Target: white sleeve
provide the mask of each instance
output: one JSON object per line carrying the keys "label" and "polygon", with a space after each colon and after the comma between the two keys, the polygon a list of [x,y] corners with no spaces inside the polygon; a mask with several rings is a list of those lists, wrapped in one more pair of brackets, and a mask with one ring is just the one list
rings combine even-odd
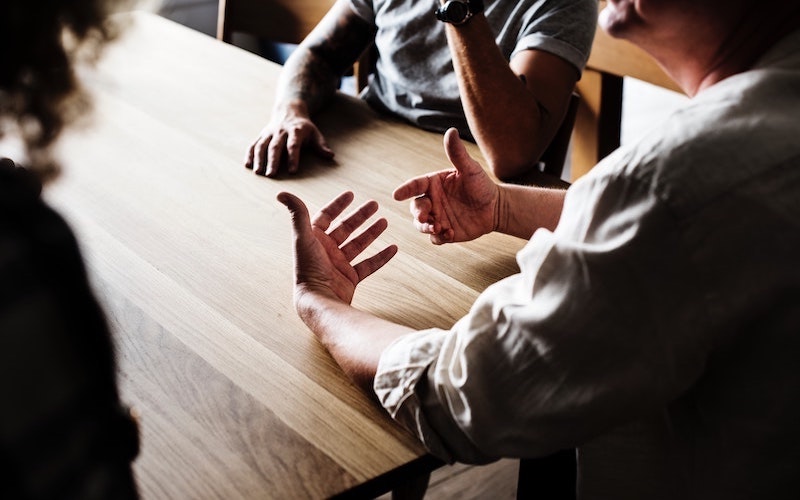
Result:
{"label": "white sleeve", "polygon": [[383,351],[375,384],[376,394],[393,417],[418,434],[432,453],[447,461],[479,463],[499,458],[540,456],[576,444],[668,402],[692,383],[702,370],[710,343],[701,337],[706,314],[701,299],[693,305],[696,275],[681,244],[681,225],[643,183],[619,176],[593,176],[592,180],[575,184],[568,193],[560,225],[554,233],[539,229],[518,256],[521,272],[491,286],[477,300],[470,312],[448,331],[426,330],[400,339]]}

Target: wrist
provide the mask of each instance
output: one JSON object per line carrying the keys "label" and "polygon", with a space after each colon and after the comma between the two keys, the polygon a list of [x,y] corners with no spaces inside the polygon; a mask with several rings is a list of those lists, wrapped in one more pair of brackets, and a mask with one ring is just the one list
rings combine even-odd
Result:
{"label": "wrist", "polygon": [[310,118],[310,114],[308,104],[303,100],[295,98],[284,102],[280,102],[276,104],[274,112],[275,116],[281,116],[287,118]]}
{"label": "wrist", "polygon": [[296,311],[303,321],[307,323],[306,319],[314,317],[322,307],[327,296],[327,294],[315,287],[309,286],[305,284],[296,284],[294,288],[294,296],[293,298]]}
{"label": "wrist", "polygon": [[334,305],[343,303],[338,297],[332,296],[329,290],[322,289],[315,287],[302,284],[299,284],[294,286],[294,304],[297,315],[317,337],[321,338],[325,331],[324,326],[326,322],[324,318],[330,315],[329,311]]}
{"label": "wrist", "polygon": [[483,0],[440,0],[440,5],[435,11],[435,15],[438,20],[455,26],[460,26],[465,24],[475,15],[482,13],[484,10],[484,5]]}
{"label": "wrist", "polygon": [[506,224],[505,220],[507,217],[507,195],[506,191],[502,185],[497,185],[497,193],[495,199],[495,203],[494,207],[492,232],[504,232],[504,228]]}

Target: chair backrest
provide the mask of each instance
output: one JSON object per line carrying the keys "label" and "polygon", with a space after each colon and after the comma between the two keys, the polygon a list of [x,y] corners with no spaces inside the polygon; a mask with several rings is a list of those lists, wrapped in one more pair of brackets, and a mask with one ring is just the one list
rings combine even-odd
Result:
{"label": "chair backrest", "polygon": [[[573,134],[571,163],[572,181],[589,171],[598,161],[620,146],[623,87],[623,77],[632,77],[673,91],[682,92],[677,85],[646,52],[629,42],[610,37],[598,26],[587,66],[576,88],[581,97],[581,104],[578,110]],[[601,10],[605,5],[606,1],[599,1]]]}
{"label": "chair backrest", "polygon": [[541,156],[540,160],[543,172],[560,178],[564,167],[580,100],[579,94],[573,92],[570,99],[566,113],[560,126],[555,135],[546,149]]}
{"label": "chair backrest", "polygon": [[[273,42],[292,44],[299,44],[312,31],[334,4],[337,0],[220,0],[217,27],[217,39],[231,44],[233,33],[242,33]],[[356,91],[360,92],[368,83],[368,77],[373,68],[375,57],[371,49],[364,53],[348,74],[356,74]]]}
{"label": "chair backrest", "polygon": [[298,44],[307,36],[334,4],[336,0],[220,0],[217,30],[217,38],[230,43],[234,32],[245,33],[276,42]]}

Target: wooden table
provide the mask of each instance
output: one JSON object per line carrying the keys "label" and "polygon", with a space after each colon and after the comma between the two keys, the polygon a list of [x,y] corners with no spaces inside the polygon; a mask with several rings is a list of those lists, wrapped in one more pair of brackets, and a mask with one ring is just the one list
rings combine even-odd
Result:
{"label": "wooden table", "polygon": [[94,101],[93,118],[63,135],[59,151],[66,172],[47,192],[48,200],[66,217],[78,235],[94,286],[105,307],[117,341],[122,396],[140,412],[142,448],[134,467],[143,498],[316,498],[340,495],[372,497],[438,465],[415,438],[393,422],[383,410],[353,386],[295,314],[292,303],[291,232],[287,210],[274,199],[279,190],[289,190],[306,199],[313,211],[345,188],[355,191],[357,204],[371,197],[379,202],[390,226],[378,244],[398,243],[400,254],[357,290],[355,306],[413,327],[450,327],[488,284],[517,271],[514,255],[524,242],[495,234],[467,244],[436,247],[412,228],[407,204],[391,200],[391,189],[411,176],[447,166],[439,136],[378,115],[358,100],[341,94],[318,118],[337,159],[328,164],[306,154],[300,175],[278,179],[256,177],[240,163],[247,146],[268,119],[279,66],[148,13],[130,14],[125,36],[109,47],[96,69],[81,72]]}

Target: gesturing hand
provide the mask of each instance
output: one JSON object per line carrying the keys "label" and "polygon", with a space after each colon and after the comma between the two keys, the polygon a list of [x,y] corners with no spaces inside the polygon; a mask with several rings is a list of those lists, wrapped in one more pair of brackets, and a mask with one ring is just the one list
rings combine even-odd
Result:
{"label": "gesturing hand", "polygon": [[444,147],[449,160],[455,169],[441,171],[414,178],[399,186],[393,193],[394,199],[400,201],[412,198],[410,208],[415,227],[421,232],[428,234],[434,244],[468,241],[495,230],[496,222],[496,209],[498,194],[498,187],[486,173],[478,162],[470,157],[460,140],[456,129],[451,128],[444,134]]}
{"label": "gesturing hand", "polygon": [[245,159],[245,167],[253,169],[256,174],[272,177],[278,174],[281,163],[285,163],[288,173],[292,174],[298,171],[301,151],[304,146],[310,147],[316,154],[325,159],[332,159],[334,155],[333,151],[329,148],[322,134],[313,122],[307,117],[300,114],[288,113],[283,119],[275,120],[262,130],[259,136],[251,145]]}
{"label": "gesturing hand", "polygon": [[311,218],[304,202],[294,195],[286,192],[280,192],[276,198],[291,211],[294,236],[295,277],[295,300],[304,291],[314,291],[350,304],[357,285],[364,279],[387,263],[397,252],[397,245],[391,245],[374,255],[354,265],[350,263],[376,240],[387,227],[387,221],[381,217],[358,235],[347,241],[378,209],[377,201],[369,201],[341,220],[336,226],[329,230],[331,225],[354,200],[353,192],[344,192],[325,206]]}

